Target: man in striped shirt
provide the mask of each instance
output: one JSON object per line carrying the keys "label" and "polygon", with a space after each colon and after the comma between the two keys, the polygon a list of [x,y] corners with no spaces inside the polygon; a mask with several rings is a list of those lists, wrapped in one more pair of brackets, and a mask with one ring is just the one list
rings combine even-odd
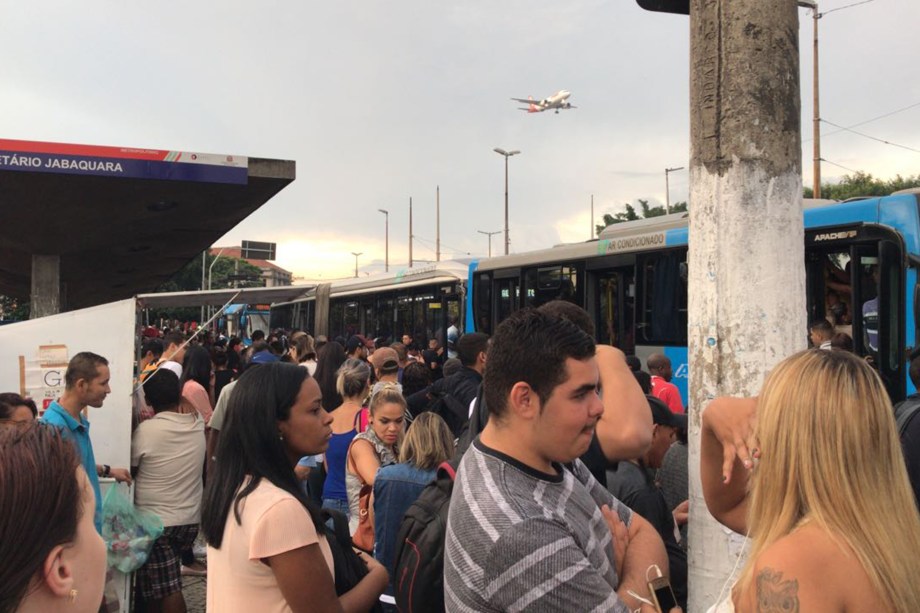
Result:
{"label": "man in striped shirt", "polygon": [[486,428],[462,458],[452,495],[445,547],[445,608],[452,612],[535,611],[539,612],[608,611],[626,613],[642,604],[628,590],[647,597],[646,570],[655,563],[667,575],[667,556],[658,533],[642,517],[635,515],[598,484],[578,458],[587,449],[604,408],[597,394],[599,377],[593,338],[567,320],[529,309],[517,312],[499,326],[493,339],[484,376],[484,396],[491,415]]}

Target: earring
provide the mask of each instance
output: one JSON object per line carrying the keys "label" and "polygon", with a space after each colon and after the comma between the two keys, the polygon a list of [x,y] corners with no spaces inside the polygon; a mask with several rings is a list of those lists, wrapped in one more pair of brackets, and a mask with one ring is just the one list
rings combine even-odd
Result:
{"label": "earring", "polygon": [[69,595],[69,601],[70,603],[74,603],[76,599],[78,594],[78,590],[74,589],[71,589]]}
{"label": "earring", "polygon": [[279,432],[279,436],[278,438],[283,441],[284,440],[283,436],[284,435]]}

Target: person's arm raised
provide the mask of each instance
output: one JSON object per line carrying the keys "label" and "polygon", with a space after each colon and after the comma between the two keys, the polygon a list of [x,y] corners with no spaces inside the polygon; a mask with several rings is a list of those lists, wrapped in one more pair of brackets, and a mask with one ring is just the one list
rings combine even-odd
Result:
{"label": "person's arm raised", "polygon": [[641,457],[646,453],[651,442],[653,425],[648,402],[630,369],[621,350],[607,345],[597,345],[596,356],[599,370],[604,412],[597,425],[598,440],[606,458],[611,462]]}
{"label": "person's arm raised", "polygon": [[747,480],[754,461],[758,454],[756,443],[753,438],[754,425],[756,418],[757,398],[723,398],[714,399],[703,411],[701,441],[701,479],[704,498],[711,514],[722,524],[740,534],[747,534]]}

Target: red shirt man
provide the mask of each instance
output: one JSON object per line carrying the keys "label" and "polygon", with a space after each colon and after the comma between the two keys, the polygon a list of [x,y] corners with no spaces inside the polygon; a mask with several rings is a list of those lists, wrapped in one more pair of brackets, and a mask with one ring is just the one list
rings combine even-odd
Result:
{"label": "red shirt man", "polygon": [[651,376],[652,394],[664,402],[674,414],[681,414],[685,412],[679,390],[671,381],[673,374],[671,362],[665,355],[656,353],[649,356],[647,360],[647,366]]}

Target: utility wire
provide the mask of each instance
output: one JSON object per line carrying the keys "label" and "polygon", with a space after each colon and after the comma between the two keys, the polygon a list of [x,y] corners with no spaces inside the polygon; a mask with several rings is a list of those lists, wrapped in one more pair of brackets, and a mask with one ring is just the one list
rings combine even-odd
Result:
{"label": "utility wire", "polygon": [[[821,134],[822,137],[826,137],[832,135],[879,120],[902,112],[920,106],[920,102],[917,102],[901,108],[878,116],[870,119],[853,124],[845,128]],[[813,140],[812,138],[802,140],[803,143]]]}
{"label": "utility wire", "polygon": [[[435,243],[421,237],[417,235],[413,235],[413,238],[427,244],[429,249],[435,249]],[[440,245],[456,252],[465,254],[470,256],[470,252],[448,245],[442,241]]]}
{"label": "utility wire", "polygon": [[823,158],[819,158],[821,162],[833,165],[853,173],[859,173],[860,171],[855,170],[834,162],[828,160]]}
{"label": "utility wire", "polygon": [[863,0],[863,1],[850,4],[835,8],[819,13],[819,18],[830,13],[841,10],[875,1],[873,0]]}
{"label": "utility wire", "polygon": [[918,149],[896,143],[882,139],[854,130],[845,127],[823,119],[819,119],[819,121],[835,127],[872,140],[907,150],[918,153],[920,153],[920,149]]}

